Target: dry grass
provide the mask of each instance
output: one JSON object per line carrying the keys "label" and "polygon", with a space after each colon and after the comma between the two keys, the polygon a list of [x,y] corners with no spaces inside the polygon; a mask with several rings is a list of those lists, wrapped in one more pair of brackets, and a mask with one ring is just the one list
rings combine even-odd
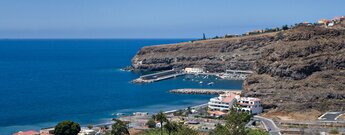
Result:
{"label": "dry grass", "polygon": [[322,113],[316,110],[309,110],[301,112],[284,112],[273,110],[266,113],[262,114],[262,116],[274,119],[277,119],[281,121],[304,121],[317,120],[317,119]]}

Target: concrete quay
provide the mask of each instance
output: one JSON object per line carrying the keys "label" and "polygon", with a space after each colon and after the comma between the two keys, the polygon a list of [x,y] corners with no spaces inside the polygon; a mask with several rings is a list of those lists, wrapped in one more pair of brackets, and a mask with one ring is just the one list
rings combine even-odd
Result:
{"label": "concrete quay", "polygon": [[171,93],[178,94],[203,94],[216,95],[220,94],[229,93],[241,94],[241,90],[227,89],[194,89],[187,88],[183,89],[176,89],[168,91]]}
{"label": "concrete quay", "polygon": [[172,78],[183,75],[185,75],[185,73],[175,70],[166,70],[168,71],[164,71],[156,73],[140,76],[140,77],[132,81],[134,83],[150,83],[159,81],[167,79]]}
{"label": "concrete quay", "polygon": [[244,80],[247,76],[248,74],[252,73],[251,71],[233,70],[227,70],[228,73],[217,73],[199,72],[196,73],[192,72],[187,72],[183,70],[171,69],[173,70],[168,70],[155,73],[146,75],[143,75],[136,79],[131,82],[136,83],[150,83],[159,81],[184,75],[206,75],[215,76],[219,77],[223,79],[234,80]]}

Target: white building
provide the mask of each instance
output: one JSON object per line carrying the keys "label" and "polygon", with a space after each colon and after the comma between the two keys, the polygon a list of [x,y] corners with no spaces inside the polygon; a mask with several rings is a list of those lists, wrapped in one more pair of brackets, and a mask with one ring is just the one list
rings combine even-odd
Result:
{"label": "white building", "polygon": [[96,131],[91,129],[81,129],[81,131],[77,134],[80,135],[95,135],[96,133]]}
{"label": "white building", "polygon": [[219,77],[223,79],[239,80],[243,80],[248,77],[248,75],[252,74],[253,73],[252,71],[238,70],[226,70],[226,72],[222,74],[218,74],[218,78]]}
{"label": "white building", "polygon": [[204,69],[202,68],[186,68],[183,70],[187,73],[203,73],[204,71]]}
{"label": "white building", "polygon": [[237,104],[235,108],[239,111],[243,111],[256,115],[254,114],[258,114],[262,113],[263,109],[261,104],[261,100],[259,98],[245,97],[241,97],[237,102]]}
{"label": "white building", "polygon": [[217,97],[211,98],[209,102],[208,103],[208,107],[210,112],[208,113],[213,114],[223,114],[219,112],[227,113],[233,106],[235,102],[236,104],[237,99],[241,97],[240,96],[232,93],[227,93],[225,94],[220,94],[219,97]]}

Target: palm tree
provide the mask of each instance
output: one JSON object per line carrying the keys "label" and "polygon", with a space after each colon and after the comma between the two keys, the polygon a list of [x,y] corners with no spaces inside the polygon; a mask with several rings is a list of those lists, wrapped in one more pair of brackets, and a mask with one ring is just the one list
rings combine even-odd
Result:
{"label": "palm tree", "polygon": [[167,122],[164,126],[164,127],[168,132],[169,135],[172,133],[170,132],[177,132],[179,130],[180,126],[175,122],[173,122],[167,121]]}
{"label": "palm tree", "polygon": [[128,132],[128,128],[125,122],[122,121],[117,119],[114,119],[115,122],[112,126],[111,135],[130,135],[129,130]]}
{"label": "palm tree", "polygon": [[160,127],[161,135],[163,135],[163,122],[166,122],[167,120],[167,118],[165,114],[161,111],[162,112],[157,113],[159,114],[153,115],[153,119],[160,122]]}

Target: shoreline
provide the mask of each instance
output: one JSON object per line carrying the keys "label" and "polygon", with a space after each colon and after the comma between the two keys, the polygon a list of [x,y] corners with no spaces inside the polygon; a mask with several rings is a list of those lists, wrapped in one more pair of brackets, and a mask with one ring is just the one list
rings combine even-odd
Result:
{"label": "shoreline", "polygon": [[[111,120],[114,118],[120,118],[124,116],[120,116],[112,115],[113,114],[120,113],[122,112],[114,111],[109,113],[108,112],[108,117],[103,117],[93,122],[81,122],[80,124],[81,128],[86,129],[88,125],[93,125],[94,127],[109,126],[113,124],[114,122]],[[208,100],[204,100],[206,101],[201,103],[199,102],[195,104],[194,100],[195,101],[199,101],[198,99],[190,98],[191,102],[192,100],[191,104],[185,104],[181,106],[182,105],[176,105],[176,108],[170,108],[170,106],[168,105],[166,105],[167,109],[163,110],[162,111],[167,114],[176,112],[177,111],[187,109],[188,107],[195,108],[202,107],[206,105]],[[45,126],[44,125],[46,124],[41,124],[27,125],[21,126],[24,127],[33,127],[31,128],[25,128],[21,129],[22,132],[23,131],[30,129],[33,129],[39,131],[42,129],[52,128],[59,122],[53,122],[53,124]],[[155,114],[161,111],[158,109],[154,109],[153,111],[149,111],[150,110],[152,110],[152,108],[150,109],[136,108],[137,109],[129,109],[130,111],[126,112],[127,115],[125,116],[134,116],[133,113],[138,112],[144,112],[148,111],[149,112],[149,115]],[[117,70],[121,72],[130,72],[132,71],[121,70],[121,68]],[[19,129],[15,131],[20,131]],[[141,111],[144,110],[146,111]]]}
{"label": "shoreline", "polygon": [[[170,114],[176,112],[180,110],[184,110],[189,108],[187,107],[194,108],[192,109],[197,108],[205,107],[209,104],[206,103],[208,102],[192,106],[184,107],[176,109],[170,110],[165,111],[161,110],[162,112],[166,114]],[[135,115],[133,115],[133,113],[148,113],[148,116],[151,116],[160,112],[161,111],[156,111],[154,112],[132,112],[132,114],[127,115],[120,116],[115,118],[111,118],[114,119],[122,119],[131,117],[135,117]],[[90,124],[93,125],[95,127],[110,126],[115,123],[111,120],[108,120],[108,121],[96,124]],[[81,128],[87,128],[87,125],[91,125],[89,124],[85,125],[81,125]],[[42,128],[40,129],[53,128],[51,127],[47,127],[46,128]]]}

